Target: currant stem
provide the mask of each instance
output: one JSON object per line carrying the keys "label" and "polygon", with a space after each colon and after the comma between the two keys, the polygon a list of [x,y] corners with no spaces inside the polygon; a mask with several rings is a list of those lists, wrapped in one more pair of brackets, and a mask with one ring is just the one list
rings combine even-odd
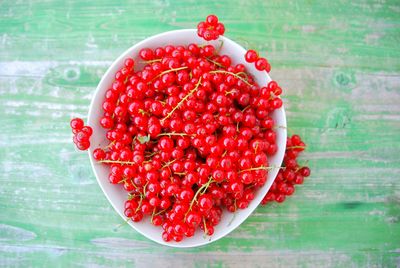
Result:
{"label": "currant stem", "polygon": [[193,206],[195,201],[197,201],[197,198],[199,194],[200,194],[202,190],[204,190],[203,193],[204,193],[212,182],[214,182],[213,178],[211,177],[210,177],[207,183],[203,184],[197,191],[191,202],[188,210],[185,215],[184,219],[186,220],[186,217],[187,215],[191,210]]}
{"label": "currant stem", "polygon": [[309,161],[310,160],[305,160],[305,163],[300,165],[299,161],[298,164],[299,164],[298,168],[294,171],[297,172],[302,168],[305,167],[307,167],[307,165]]}
{"label": "currant stem", "polygon": [[242,113],[243,112],[249,108],[250,108],[250,105],[246,106],[246,107],[242,109]]}
{"label": "currant stem", "polygon": [[134,183],[131,178],[131,183],[134,188],[137,189],[139,188],[134,184]]}
{"label": "currant stem", "polygon": [[164,164],[161,168],[163,168],[167,167],[171,164],[175,162],[177,159],[173,159],[175,160],[172,160]]}
{"label": "currant stem", "polygon": [[124,179],[118,182],[118,184],[124,183],[129,179],[127,178]]}
{"label": "currant stem", "polygon": [[146,196],[146,188],[149,182],[148,180],[145,185],[143,187],[143,196]]}
{"label": "currant stem", "polygon": [[135,213],[137,213],[141,207],[143,199],[144,199],[144,195],[141,195],[140,198],[139,204],[136,210],[135,209]]}
{"label": "currant stem", "polygon": [[153,156],[159,152],[153,152],[153,153],[145,155],[145,157],[148,157],[149,158]]}
{"label": "currant stem", "polygon": [[286,149],[304,149],[307,147],[305,146],[288,146],[290,147],[286,147]]}
{"label": "currant stem", "polygon": [[[132,165],[137,164],[137,163],[129,161],[125,161],[113,160],[101,160],[97,162],[100,163],[107,163],[116,164],[120,164],[125,165],[123,164]],[[143,163],[147,163],[149,161],[143,161]]]}
{"label": "currant stem", "polygon": [[135,213],[137,213],[141,207],[142,203],[143,200],[146,194],[146,188],[148,184],[148,181],[143,187],[143,194],[140,195],[140,199],[138,207],[135,211]]}
{"label": "currant stem", "polygon": [[153,219],[155,215],[156,207],[154,207],[153,210],[151,218],[151,223],[153,223]]}
{"label": "currant stem", "polygon": [[219,67],[223,68],[224,66],[217,62],[207,57],[206,56],[206,60],[207,60],[212,63]]}
{"label": "currant stem", "polygon": [[222,49],[223,45],[224,45],[224,41],[222,40],[221,39],[220,44],[217,50],[216,54],[219,54],[221,49]]}
{"label": "currant stem", "polygon": [[213,181],[212,179],[211,181],[206,184],[206,188],[205,186],[204,188],[201,192],[201,194],[204,194],[207,190],[209,186]]}
{"label": "currant stem", "polygon": [[[161,121],[165,121],[167,119],[171,116],[172,116],[173,112],[181,106],[188,98],[194,94],[194,93],[198,88],[201,82],[201,78],[200,78],[194,89],[189,92],[173,109],[162,119],[161,120]],[[186,66],[185,68],[187,68]]]}
{"label": "currant stem", "polygon": [[239,75],[235,73],[222,70],[216,70],[208,72],[211,74],[212,73],[219,73],[228,74],[232,75],[241,80],[249,86],[253,86],[250,83]]}
{"label": "currant stem", "polygon": [[205,217],[203,217],[204,232],[204,234],[207,238],[208,234],[208,230],[206,224]]}
{"label": "currant stem", "polygon": [[139,196],[139,197],[142,195],[138,194],[133,194],[129,193],[128,196],[128,200],[132,200],[134,198]]}
{"label": "currant stem", "polygon": [[272,128],[278,128],[287,129],[287,127],[278,125],[277,125]]}
{"label": "currant stem", "polygon": [[115,142],[115,140],[111,142],[106,146],[102,148],[103,150],[107,149],[112,146]]}
{"label": "currant stem", "polygon": [[157,137],[164,136],[189,136],[188,134],[184,133],[177,133],[171,132],[173,133],[162,133],[158,135],[157,136]]}
{"label": "currant stem", "polygon": [[254,150],[255,154],[256,153],[259,147],[259,142],[256,143],[256,148]]}
{"label": "currant stem", "polygon": [[140,108],[138,112],[142,115],[149,115],[151,114],[146,111],[142,109],[141,110]]}
{"label": "currant stem", "polygon": [[291,128],[279,125],[274,125],[272,129],[274,129],[274,130],[278,128],[285,129],[287,129],[288,132],[288,136],[292,136],[290,135],[289,134],[291,133],[295,133],[295,130],[294,132],[292,128]]}
{"label": "currant stem", "polygon": [[166,211],[166,209],[162,210],[158,212],[153,216],[155,216],[159,215]]}
{"label": "currant stem", "polygon": [[235,91],[230,90],[232,91],[227,91],[225,92],[225,96],[226,96],[233,93]]}
{"label": "currant stem", "polygon": [[244,72],[237,72],[239,73],[235,73],[240,76],[240,75],[244,75],[248,80],[248,74]]}
{"label": "currant stem", "polygon": [[153,81],[159,77],[163,75],[168,73],[177,71],[187,69],[189,68],[186,66],[182,66],[184,67],[175,68],[164,71],[159,74],[150,81]]}
{"label": "currant stem", "polygon": [[153,59],[155,60],[144,61],[140,61],[140,63],[144,63],[148,64],[156,62],[159,62],[163,59]]}
{"label": "currant stem", "polygon": [[116,232],[118,229],[124,225],[126,225],[131,219],[132,218],[127,218],[124,222],[115,226],[113,230],[114,231]]}
{"label": "currant stem", "polygon": [[[245,172],[248,171],[263,170],[270,170],[275,168],[277,168],[272,166],[270,167],[260,166],[262,167],[251,168],[243,170],[240,170],[239,173]],[[283,167],[279,167],[279,169],[283,169]]]}

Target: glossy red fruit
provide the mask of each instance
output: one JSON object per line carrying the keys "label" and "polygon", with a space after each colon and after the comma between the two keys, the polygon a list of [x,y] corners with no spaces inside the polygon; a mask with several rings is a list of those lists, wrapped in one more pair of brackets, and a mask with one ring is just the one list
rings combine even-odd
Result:
{"label": "glossy red fruit", "polygon": [[105,151],[102,149],[98,148],[94,150],[93,153],[93,158],[98,161],[105,159],[106,155]]}
{"label": "glossy red fruit", "polygon": [[255,62],[255,66],[257,70],[262,71],[267,69],[269,63],[268,62],[265,58],[258,58]]}
{"label": "glossy red fruit", "polygon": [[70,125],[73,130],[79,130],[83,128],[84,124],[83,120],[79,118],[73,118],[72,120],[71,118]]}
{"label": "glossy red fruit", "polygon": [[257,61],[258,57],[258,55],[256,51],[251,49],[247,51],[245,55],[245,60],[250,63],[253,63]]}

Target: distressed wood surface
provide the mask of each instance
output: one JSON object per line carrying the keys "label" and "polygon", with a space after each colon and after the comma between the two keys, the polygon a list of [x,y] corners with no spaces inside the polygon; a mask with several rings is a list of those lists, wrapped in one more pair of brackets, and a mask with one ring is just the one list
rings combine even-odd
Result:
{"label": "distressed wood surface", "polygon": [[[367,1],[356,0],[326,1],[253,0],[231,1],[88,1],[6,1],[0,1],[0,159],[0,267],[79,267],[83,266],[104,267],[117,266],[212,267],[400,267],[400,156],[400,2],[395,0]],[[76,152],[72,144],[68,121],[73,116],[86,116],[90,99],[99,80],[109,64],[127,48],[148,36],[168,30],[190,28],[211,12],[217,14],[227,27],[226,35],[247,47],[259,49],[274,65],[271,74],[285,89],[285,101],[290,131],[302,134],[310,149],[303,157],[312,168],[312,177],[284,204],[258,208],[246,222],[225,238],[205,247],[190,249],[172,249],[158,245],[141,236],[128,226],[113,230],[121,221],[102,193],[90,168],[87,154]]]}

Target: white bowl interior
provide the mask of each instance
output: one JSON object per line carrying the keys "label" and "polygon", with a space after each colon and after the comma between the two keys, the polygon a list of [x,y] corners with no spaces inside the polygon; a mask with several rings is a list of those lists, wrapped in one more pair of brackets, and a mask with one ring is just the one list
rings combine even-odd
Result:
{"label": "white bowl interior", "polygon": [[[99,121],[103,114],[101,106],[106,91],[112,84],[116,71],[123,67],[124,60],[128,57],[133,57],[135,61],[135,68],[138,68],[138,52],[144,47],[154,48],[170,44],[175,45],[187,45],[191,43],[203,44],[206,42],[197,36],[196,30],[192,29],[186,29],[167,32],[150,37],[133,46],[123,53],[109,68],[101,80],[97,88],[91,103],[88,118],[88,124],[93,128],[94,134],[91,138],[91,145],[89,149],[89,153],[90,161],[98,182],[101,188],[109,201],[121,217],[125,220],[124,211],[124,203],[127,197],[127,193],[120,187],[109,183],[108,179],[109,167],[105,165],[96,163],[92,156],[93,150],[98,147],[103,147],[107,145],[107,141],[105,137],[105,130],[100,126]],[[190,238],[186,238],[182,241],[178,243],[172,242],[167,243],[163,241],[161,235],[162,229],[151,224],[149,219],[145,219],[138,223],[130,222],[128,223],[141,234],[154,241],[161,244],[174,247],[192,247],[204,245],[220,239],[229,233],[241,224],[254,210],[259,204],[264,196],[268,191],[278,172],[279,168],[275,168],[269,171],[267,180],[265,185],[257,191],[254,199],[246,209],[238,210],[235,214],[224,211],[221,221],[215,228],[214,234],[210,237],[204,237],[202,231],[198,230],[194,236]],[[243,63],[259,84],[264,85],[272,80],[266,72],[261,72],[256,70],[253,64],[248,64],[244,60],[245,49],[233,41],[221,35],[220,39],[210,42],[214,45],[218,45],[221,40],[223,44],[219,54],[225,54],[230,56],[233,63]],[[285,150],[287,133],[286,128],[286,119],[283,106],[281,109],[275,111],[272,116],[276,124],[284,128],[276,128],[277,136],[278,151],[274,156],[269,158],[270,166],[280,167],[283,159]]]}

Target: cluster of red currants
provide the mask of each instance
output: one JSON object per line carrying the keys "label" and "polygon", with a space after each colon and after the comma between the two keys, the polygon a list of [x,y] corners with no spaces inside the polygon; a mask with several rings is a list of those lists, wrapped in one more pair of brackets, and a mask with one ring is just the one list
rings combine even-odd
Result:
{"label": "cluster of red currants", "polygon": [[179,241],[194,234],[198,226],[208,235],[212,235],[214,226],[219,223],[223,206],[230,212],[246,208],[254,197],[254,192],[265,183],[268,170],[268,156],[275,154],[277,150],[276,135],[270,113],[282,106],[282,100],[278,97],[282,91],[274,80],[260,88],[242,64],[233,65],[228,55],[218,55],[216,48],[210,44],[200,47],[195,44],[174,47],[170,45],[154,49],[144,48],[138,54],[148,64],[140,71],[133,71],[133,59],[126,60],[124,67],[116,73],[114,82],[106,94],[103,104],[104,116],[99,122],[107,131],[106,136],[110,143],[107,149],[96,148],[93,155],[95,159],[102,163],[110,164],[109,181],[114,184],[121,184],[130,195],[125,204],[125,215],[135,221],[140,221],[145,215],[149,215],[153,224],[162,226],[164,230],[163,237],[166,241],[172,240]]}
{"label": "cluster of red currants", "polygon": [[197,30],[198,36],[202,38],[207,41],[216,40],[219,36],[224,34],[225,30],[225,28],[223,24],[218,21],[218,17],[214,15],[209,15],[204,22],[200,22],[197,26]]}
{"label": "cluster of red currants", "polygon": [[83,120],[79,118],[74,118],[70,121],[70,125],[72,129],[73,134],[73,141],[76,146],[79,150],[87,150],[90,146],[90,142],[89,140],[93,132],[92,128],[89,126],[85,126]]}
{"label": "cluster of red currants", "polygon": [[264,71],[270,72],[271,70],[271,66],[268,61],[268,60],[262,57],[259,57],[258,53],[254,50],[251,50],[251,49],[246,52],[245,57],[246,62],[255,64],[255,68],[260,71]]}
{"label": "cluster of red currants", "polygon": [[285,197],[293,194],[295,190],[295,185],[302,184],[304,180],[304,178],[310,176],[310,170],[308,167],[299,165],[296,160],[300,153],[305,150],[306,146],[305,144],[298,135],[293,135],[292,137],[288,137],[287,140],[286,149],[282,169],[279,170],[278,174],[270,188],[268,192],[263,199],[261,203],[263,206],[269,202],[275,201],[281,203],[287,198]]}
{"label": "cluster of red currants", "polygon": [[[127,57],[122,68],[116,72],[114,81],[105,94],[102,106],[104,114],[99,123],[105,130],[109,145],[104,148],[96,148],[93,152],[94,160],[110,166],[109,182],[120,186],[128,192],[128,199],[125,203],[125,215],[134,222],[140,221],[147,215],[155,226],[162,226],[164,241],[180,241],[185,237],[192,237],[198,227],[207,235],[213,235],[215,225],[219,224],[224,207],[230,212],[247,208],[257,190],[265,184],[269,169],[268,158],[277,152],[275,124],[270,114],[282,106],[281,94],[282,90],[274,80],[260,87],[242,64],[233,64],[229,55],[220,55],[217,48],[209,44],[199,46],[193,43],[186,46],[171,46],[143,49],[138,53],[145,66],[140,70],[135,70],[135,61]],[[198,26],[198,34],[206,40],[215,39],[224,32],[224,27],[213,14]],[[79,149],[88,149],[90,142],[82,120],[72,119],[71,125],[75,134],[80,136],[74,138]],[[299,143],[292,137],[290,146],[296,146],[287,151],[285,161],[286,169],[293,168],[288,156],[297,155],[304,143]],[[247,51],[245,60],[256,64],[257,70],[270,70],[259,62],[262,58],[250,58]]]}

